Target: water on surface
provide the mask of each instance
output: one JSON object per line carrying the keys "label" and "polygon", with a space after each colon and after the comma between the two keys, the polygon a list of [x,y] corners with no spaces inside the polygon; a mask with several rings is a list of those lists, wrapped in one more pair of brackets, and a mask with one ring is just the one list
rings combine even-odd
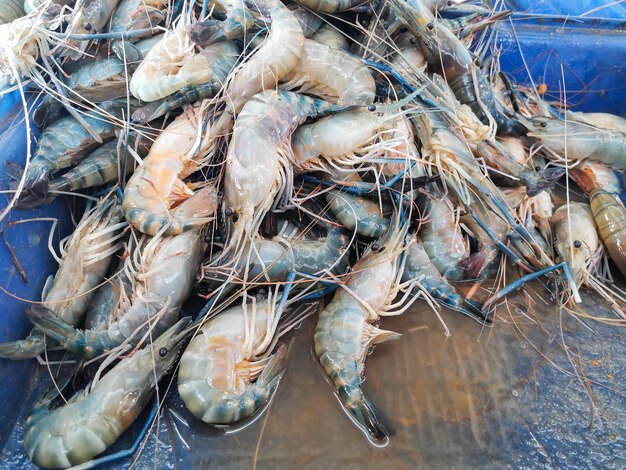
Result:
{"label": "water on surface", "polygon": [[[396,430],[389,446],[375,449],[345,416],[312,353],[313,318],[285,340],[289,346],[288,368],[273,402],[257,421],[234,435],[215,435],[194,425],[188,430],[163,416],[159,424],[159,443],[152,434],[135,465],[137,469],[186,468],[270,469],[383,468],[623,468],[626,464],[626,410],[624,364],[626,330],[588,321],[582,322],[564,313],[560,319],[555,307],[536,303],[529,308],[511,301],[510,312],[501,308],[496,326],[486,331],[479,324],[456,313],[444,312],[443,316],[453,335],[447,339],[435,315],[421,302],[403,316],[383,319],[381,327],[403,333],[402,339],[377,346],[367,360],[364,387],[371,401],[383,410]],[[4,450],[5,468],[29,467],[20,442],[21,422]],[[599,315],[603,308],[590,300],[585,308]],[[126,468],[130,461],[123,460],[106,468]],[[127,439],[116,447],[128,446]],[[577,365],[577,374],[570,361]]]}

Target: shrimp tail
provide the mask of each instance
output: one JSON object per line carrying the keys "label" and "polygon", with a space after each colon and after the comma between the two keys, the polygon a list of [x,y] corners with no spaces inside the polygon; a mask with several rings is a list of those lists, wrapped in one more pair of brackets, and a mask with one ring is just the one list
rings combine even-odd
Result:
{"label": "shrimp tail", "polygon": [[211,19],[202,22],[198,22],[187,27],[187,34],[194,43],[200,47],[205,47],[214,43],[224,41],[228,39],[224,32],[223,22]]}
{"label": "shrimp tail", "polygon": [[44,200],[48,197],[49,177],[50,170],[47,164],[39,162],[31,162],[31,163],[27,170],[27,174],[24,187],[24,190],[20,196],[16,205],[16,208],[21,209],[28,208],[23,205],[25,201],[36,199],[37,200]]}
{"label": "shrimp tail", "polygon": [[460,261],[458,266],[467,274],[463,277],[466,279],[480,279],[489,276],[489,266],[494,260],[492,255],[491,257],[491,252],[487,250],[482,250],[475,253]]}
{"label": "shrimp tail", "polygon": [[27,315],[32,323],[43,331],[43,333],[56,341],[65,349],[79,355],[86,357],[94,357],[116,346],[111,340],[107,341],[108,338],[106,330],[93,332],[89,331],[82,331],[73,327],[60,318],[58,315],[48,308],[38,305],[34,305],[27,311]]}
{"label": "shrimp tail", "polygon": [[[353,417],[367,432],[375,441],[385,441],[395,433],[382,412],[378,409],[363,395],[354,405],[347,407]],[[343,391],[340,389],[340,393]]]}
{"label": "shrimp tail", "polygon": [[272,392],[277,386],[285,371],[286,365],[286,353],[287,349],[285,345],[281,345],[276,353],[272,355],[263,371],[258,378],[256,384],[259,387],[265,388]]}
{"label": "shrimp tail", "polygon": [[34,336],[30,336],[23,340],[14,341],[2,343],[0,345],[0,358],[4,358],[16,360],[32,359],[45,351],[46,346],[42,337]]}
{"label": "shrimp tail", "polygon": [[522,179],[523,184],[525,185],[527,194],[529,197],[533,197],[548,189],[552,188],[558,179],[559,179],[565,174],[565,168],[551,167],[547,167],[537,172],[527,172]]}

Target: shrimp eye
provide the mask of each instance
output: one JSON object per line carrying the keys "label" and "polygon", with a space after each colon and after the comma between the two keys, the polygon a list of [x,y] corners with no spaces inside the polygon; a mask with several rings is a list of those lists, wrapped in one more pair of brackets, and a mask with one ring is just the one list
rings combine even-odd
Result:
{"label": "shrimp eye", "polygon": [[410,43],[414,45],[417,43],[417,39],[415,37],[411,37],[410,39]]}
{"label": "shrimp eye", "polygon": [[539,126],[543,128],[547,127],[547,122],[540,122]]}
{"label": "shrimp eye", "polygon": [[226,208],[224,212],[225,216],[230,217],[234,214],[234,212],[232,208],[228,207],[229,208]]}
{"label": "shrimp eye", "polygon": [[579,240],[575,240],[574,243],[574,247],[576,248],[580,248],[582,246],[582,242]]}
{"label": "shrimp eye", "polygon": [[163,358],[163,357],[167,356],[168,352],[169,352],[167,348],[163,347],[159,349],[159,356]]}
{"label": "shrimp eye", "polygon": [[84,25],[84,29],[87,31],[91,31],[92,27],[93,26],[89,23],[87,23]]}
{"label": "shrimp eye", "polygon": [[538,166],[536,166],[534,167],[535,171],[539,171],[542,169]]}
{"label": "shrimp eye", "polygon": [[376,243],[373,243],[371,246],[371,250],[375,252],[376,252],[380,250],[380,246]]}
{"label": "shrimp eye", "polygon": [[429,30],[433,30],[434,28],[434,24],[431,22],[427,24],[427,27]]}
{"label": "shrimp eye", "polygon": [[375,112],[377,108],[375,104],[371,104],[366,108],[371,112]]}
{"label": "shrimp eye", "polygon": [[447,6],[452,6],[453,2],[451,0],[447,2]]}

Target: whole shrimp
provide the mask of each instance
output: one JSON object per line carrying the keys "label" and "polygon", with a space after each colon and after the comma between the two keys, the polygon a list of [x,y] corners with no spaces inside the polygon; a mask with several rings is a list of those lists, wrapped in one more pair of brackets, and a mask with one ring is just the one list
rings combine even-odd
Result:
{"label": "whole shrimp", "polygon": [[590,206],[601,238],[611,258],[622,274],[626,276],[626,210],[621,202],[617,199],[613,193],[600,189],[594,189],[590,195]]}
{"label": "whole shrimp", "polygon": [[166,235],[179,234],[194,227],[203,225],[211,220],[212,213],[209,209],[216,210],[217,196],[214,192],[213,200],[202,213],[202,217],[194,213],[181,212],[175,213],[170,210],[178,204],[190,197],[193,193],[192,187],[182,180],[210,162],[215,148],[217,128],[210,123],[202,132],[205,106],[202,102],[195,105],[189,107],[168,126],[158,137],[140,166],[134,171],[125,188],[122,207],[124,214],[130,225],[144,234],[154,235],[161,232]]}
{"label": "whole shrimp", "polygon": [[91,383],[89,391],[80,391],[70,399],[68,403],[52,411],[48,409],[51,400],[45,399],[38,403],[26,422],[24,436],[24,445],[28,455],[35,465],[45,468],[64,468],[85,463],[111,446],[135,421],[149,402],[158,381],[174,367],[186,340],[193,330],[186,329],[190,321],[185,318],[173,326],[151,344],[123,359],[95,383]]}
{"label": "whole shrimp", "polygon": [[300,60],[282,80],[281,88],[292,90],[297,89],[301,92],[311,94],[341,105],[368,106],[374,102],[376,88],[375,81],[366,66],[359,60],[338,49],[324,45],[312,40],[305,39],[302,47]]}
{"label": "whole shrimp", "polygon": [[562,160],[566,158],[570,160],[583,160],[587,159],[603,163],[615,169],[626,170],[626,133],[624,132],[597,128],[580,122],[538,117],[534,117],[531,122],[529,136],[537,140],[554,154],[557,160]]}
{"label": "whole shrimp", "polygon": [[469,106],[483,123],[488,124],[491,118],[495,121],[499,134],[517,136],[526,134],[526,128],[501,104],[496,99],[491,85],[480,68],[475,66],[472,55],[465,45],[461,42],[443,22],[437,20],[422,0],[413,0],[409,3],[403,0],[391,0],[391,5],[406,24],[408,29],[416,38],[420,40],[428,62],[435,72],[445,77],[460,102]]}
{"label": "whole shrimp", "polygon": [[297,126],[308,118],[329,112],[341,110],[340,106],[330,104],[320,100],[284,91],[267,91],[258,94],[248,101],[237,117],[231,142],[226,158],[226,168],[224,192],[224,210],[231,232],[227,248],[236,250],[243,249],[256,234],[263,218],[273,205],[275,197],[283,187],[283,194],[290,190],[291,182],[291,165],[289,161],[291,135]]}
{"label": "whole shrimp", "polygon": [[233,42],[225,42],[209,46],[199,52],[194,52],[196,47],[187,35],[185,22],[179,22],[171,32],[166,33],[162,40],[152,48],[133,74],[129,87],[131,93],[137,98],[146,102],[155,101],[164,98],[189,85],[198,85],[210,82],[219,90],[235,63],[239,54]]}
{"label": "whole shrimp", "polygon": [[[156,337],[178,320],[181,307],[190,294],[194,279],[200,267],[205,248],[203,227],[197,227],[193,229],[171,237],[143,237],[126,262],[125,269],[132,286],[132,296],[127,309],[115,313],[117,320],[109,322],[106,329],[80,331],[64,322],[51,312],[46,310],[29,311],[29,318],[49,336],[59,342],[62,347],[83,357],[96,357],[124,343],[138,344],[147,333]],[[205,187],[178,207],[175,212],[185,212],[188,218],[191,212],[203,216],[205,212],[215,211],[215,196],[213,187]]]}
{"label": "whole shrimp", "polygon": [[198,418],[205,422],[213,424],[230,424],[251,415],[266,401],[277,386],[285,368],[286,347],[282,345],[274,355],[264,357],[266,350],[272,346],[277,324],[276,309],[272,301],[252,299],[239,306],[228,309],[206,322],[189,344],[182,355],[178,375],[178,391],[186,407]]}
{"label": "whole shrimp", "polygon": [[[96,288],[102,281],[108,269],[112,257],[122,246],[123,229],[128,226],[122,219],[122,214],[115,198],[105,199],[85,214],[72,235],[62,241],[60,249],[62,256],[59,262],[59,268],[54,277],[49,279],[44,290],[41,305],[51,310],[68,325],[78,325],[82,319]],[[15,359],[25,359],[35,357],[45,351],[46,343],[40,330],[35,328],[26,339],[0,344],[0,357],[7,357]]]}
{"label": "whole shrimp", "polygon": [[361,387],[365,359],[371,345],[399,337],[397,333],[380,329],[371,323],[379,320],[381,315],[400,314],[406,307],[393,311],[399,304],[392,304],[399,291],[406,286],[399,283],[402,273],[398,266],[406,232],[406,227],[399,227],[396,221],[394,226],[379,240],[370,245],[358,262],[353,266],[344,285],[340,285],[332,300],[321,313],[316,328],[314,339],[315,352],[326,374],[334,384],[338,392],[339,397],[351,416],[376,444],[389,440],[389,432],[374,408],[365,396]]}

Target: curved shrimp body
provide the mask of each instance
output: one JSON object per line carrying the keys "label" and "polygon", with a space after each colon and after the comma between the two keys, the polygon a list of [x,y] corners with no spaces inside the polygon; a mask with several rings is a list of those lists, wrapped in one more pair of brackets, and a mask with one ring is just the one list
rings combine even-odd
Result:
{"label": "curved shrimp body", "polygon": [[[200,267],[205,248],[203,228],[199,227],[171,237],[142,238],[133,255],[127,258],[125,268],[132,286],[132,297],[128,309],[117,313],[118,321],[110,322],[106,329],[79,331],[45,311],[29,311],[30,319],[49,336],[59,342],[62,347],[83,357],[96,357],[127,341],[131,344],[137,344],[149,330],[154,338],[176,322],[182,305],[189,295],[196,275]],[[177,210],[193,212],[202,211],[214,196],[203,189],[191,199],[182,204]]]}
{"label": "curved shrimp body", "polygon": [[343,109],[323,101],[286,91],[267,91],[258,94],[248,101],[238,116],[226,158],[226,170],[224,192],[224,206],[239,218],[234,222],[234,235],[229,243],[239,246],[243,234],[252,235],[256,233],[264,216],[270,208],[280,188],[285,184],[289,185],[290,164],[287,160],[291,136],[296,127],[310,117]]}
{"label": "curved shrimp body", "polygon": [[188,325],[189,321],[181,321],[166,332],[152,344],[122,360],[97,382],[91,385],[89,393],[79,392],[67,404],[52,411],[47,408],[48,403],[41,403],[28,418],[25,425],[24,444],[28,455],[35,465],[45,468],[65,468],[86,462],[107,449],[128,429],[149,402],[157,382],[174,366],[186,339],[190,332],[183,329]]}
{"label": "curved shrimp body", "polygon": [[[346,36],[336,28],[329,24],[323,23],[315,32],[311,37],[311,39],[318,43],[340,50],[348,50],[349,46]],[[314,18],[317,18],[316,14]],[[305,34],[305,36],[310,37]]]}
{"label": "curved shrimp body", "polygon": [[0,4],[0,24],[6,24],[10,23],[16,19],[25,15],[24,7],[24,2],[17,0],[3,0]]}
{"label": "curved shrimp body", "polygon": [[162,40],[151,49],[134,73],[129,86],[130,92],[137,98],[143,101],[150,102],[162,99],[187,86],[204,84],[210,82],[217,86],[222,84],[235,63],[239,54],[235,45],[231,42],[225,42],[209,46],[198,53],[194,53],[195,46],[187,35],[184,23],[179,23],[173,31],[166,33]]}
{"label": "curved shrimp body", "polygon": [[595,190],[602,190],[614,195],[619,196],[621,192],[621,185],[614,171],[605,164],[591,160],[589,161],[584,161],[569,170],[569,175],[583,191],[589,194]]}
{"label": "curved shrimp body", "polygon": [[381,440],[388,438],[388,432],[383,425],[361,389],[362,377],[366,355],[370,345],[397,338],[399,334],[378,329],[372,323],[380,318],[398,292],[394,285],[398,274],[398,260],[402,247],[405,232],[395,227],[373,246],[380,249],[373,251],[371,246],[363,256],[352,268],[348,276],[346,284],[337,290],[333,299],[321,313],[316,328],[314,339],[315,352],[326,374],[333,382],[343,403],[359,424],[365,428],[372,439]]}
{"label": "curved shrimp body", "polygon": [[260,92],[271,89],[297,65],[300,59],[304,38],[303,32],[298,20],[291,11],[278,0],[256,0],[253,5],[271,18],[271,28],[268,36],[263,43],[250,58],[234,71],[232,78],[226,89],[227,105],[232,112],[238,113],[247,101]]}
{"label": "curved shrimp body", "polygon": [[272,323],[273,305],[266,301],[261,301],[228,309],[209,321],[200,329],[199,333],[189,344],[181,358],[178,376],[178,391],[187,408],[198,418],[205,422],[215,424],[229,424],[251,415],[270,397],[284,371],[285,348],[281,349],[267,361],[254,361],[254,356],[261,354],[262,344],[267,340],[268,326]]}
{"label": "curved shrimp body", "polygon": [[590,198],[590,206],[601,238],[611,258],[622,274],[626,276],[626,210],[622,204],[616,199],[614,194],[600,189],[592,191]]}
{"label": "curved shrimp body", "polygon": [[424,249],[432,262],[443,276],[450,280],[461,280],[465,276],[460,264],[469,254],[458,224],[454,209],[448,197],[434,198],[423,197],[420,203],[422,214],[426,217],[426,221],[420,228],[419,234],[423,242]]}
{"label": "curved shrimp body", "polygon": [[368,69],[362,62],[339,49],[318,43],[312,40],[305,39],[302,47],[300,60],[283,79],[284,83],[280,88],[291,89],[296,89],[342,105],[366,106],[372,104],[375,97],[376,87],[374,79]]}
{"label": "curved shrimp body", "polygon": [[300,126],[293,135],[292,144],[294,163],[297,167],[304,169],[310,169],[311,165],[316,165],[320,157],[327,160],[339,159],[356,151],[374,138],[376,133],[388,125],[389,119],[367,110],[356,109],[341,112],[321,119],[314,123]]}
{"label": "curved shrimp body", "polygon": [[568,263],[572,272],[576,285],[587,283],[590,266],[593,262],[594,256],[600,247],[600,241],[596,229],[593,214],[589,205],[575,202],[571,202],[558,208],[554,213],[551,219],[551,224],[555,239],[555,248],[562,259]]}
{"label": "curved shrimp body", "polygon": [[[122,247],[121,238],[123,234],[122,229],[128,225],[121,220],[122,216],[116,201],[103,201],[91,211],[85,215],[71,236],[63,241],[61,245],[62,258],[57,272],[44,292],[42,305],[56,313],[67,324],[76,325],[80,322],[95,292],[96,287],[102,282],[114,253]],[[35,357],[45,350],[45,343],[40,332],[35,329],[25,340],[5,343],[0,346],[0,357],[9,357],[15,359],[25,359]]]}
{"label": "curved shrimp body", "polygon": [[532,129],[528,135],[536,139],[549,149],[560,157],[566,157],[571,160],[583,160],[587,159],[597,161],[616,169],[626,170],[626,133],[622,132],[595,128],[586,124],[573,121],[566,122],[561,120],[537,117],[532,119]]}
{"label": "curved shrimp body", "polygon": [[337,219],[350,231],[356,231],[359,235],[376,238],[380,237],[386,232],[389,227],[389,220],[384,217],[378,204],[372,201],[340,191],[333,190],[326,194],[326,200],[330,206],[330,209]]}
{"label": "curved shrimp body", "polygon": [[[45,199],[48,193],[49,179],[50,174],[71,166],[79,161],[99,144],[93,136],[85,130],[77,120],[72,117],[65,117],[51,124],[40,136],[35,153],[28,167],[24,188],[23,197],[27,197],[30,193],[40,199]],[[87,115],[83,117],[102,140],[106,140],[114,136],[115,126],[109,120]]]}
{"label": "curved shrimp body", "polygon": [[365,0],[297,0],[297,3],[311,10],[326,13],[337,13],[347,11],[368,2]]}
{"label": "curved shrimp body", "polygon": [[162,0],[121,0],[111,18],[111,32],[125,32],[133,30],[146,29],[156,26],[164,20],[166,16],[167,2]]}
{"label": "curved shrimp body", "polygon": [[162,231],[165,235],[174,235],[211,221],[211,217],[217,206],[217,192],[213,191],[211,201],[201,214],[170,211],[178,204],[193,195],[193,190],[182,180],[207,163],[212,156],[214,141],[212,133],[216,130],[209,125],[198,143],[199,131],[203,124],[204,106],[200,103],[188,109],[174,120],[158,137],[140,166],[134,171],[125,188],[122,209],[127,220],[134,228],[145,234],[154,235]]}
{"label": "curved shrimp body", "polygon": [[448,281],[445,277],[441,275],[436,267],[430,260],[419,238],[415,237],[408,245],[406,260],[402,277],[403,282],[415,279],[419,281],[421,286],[434,298],[437,303],[484,323],[489,322],[481,309],[479,304],[471,300],[462,297]]}

